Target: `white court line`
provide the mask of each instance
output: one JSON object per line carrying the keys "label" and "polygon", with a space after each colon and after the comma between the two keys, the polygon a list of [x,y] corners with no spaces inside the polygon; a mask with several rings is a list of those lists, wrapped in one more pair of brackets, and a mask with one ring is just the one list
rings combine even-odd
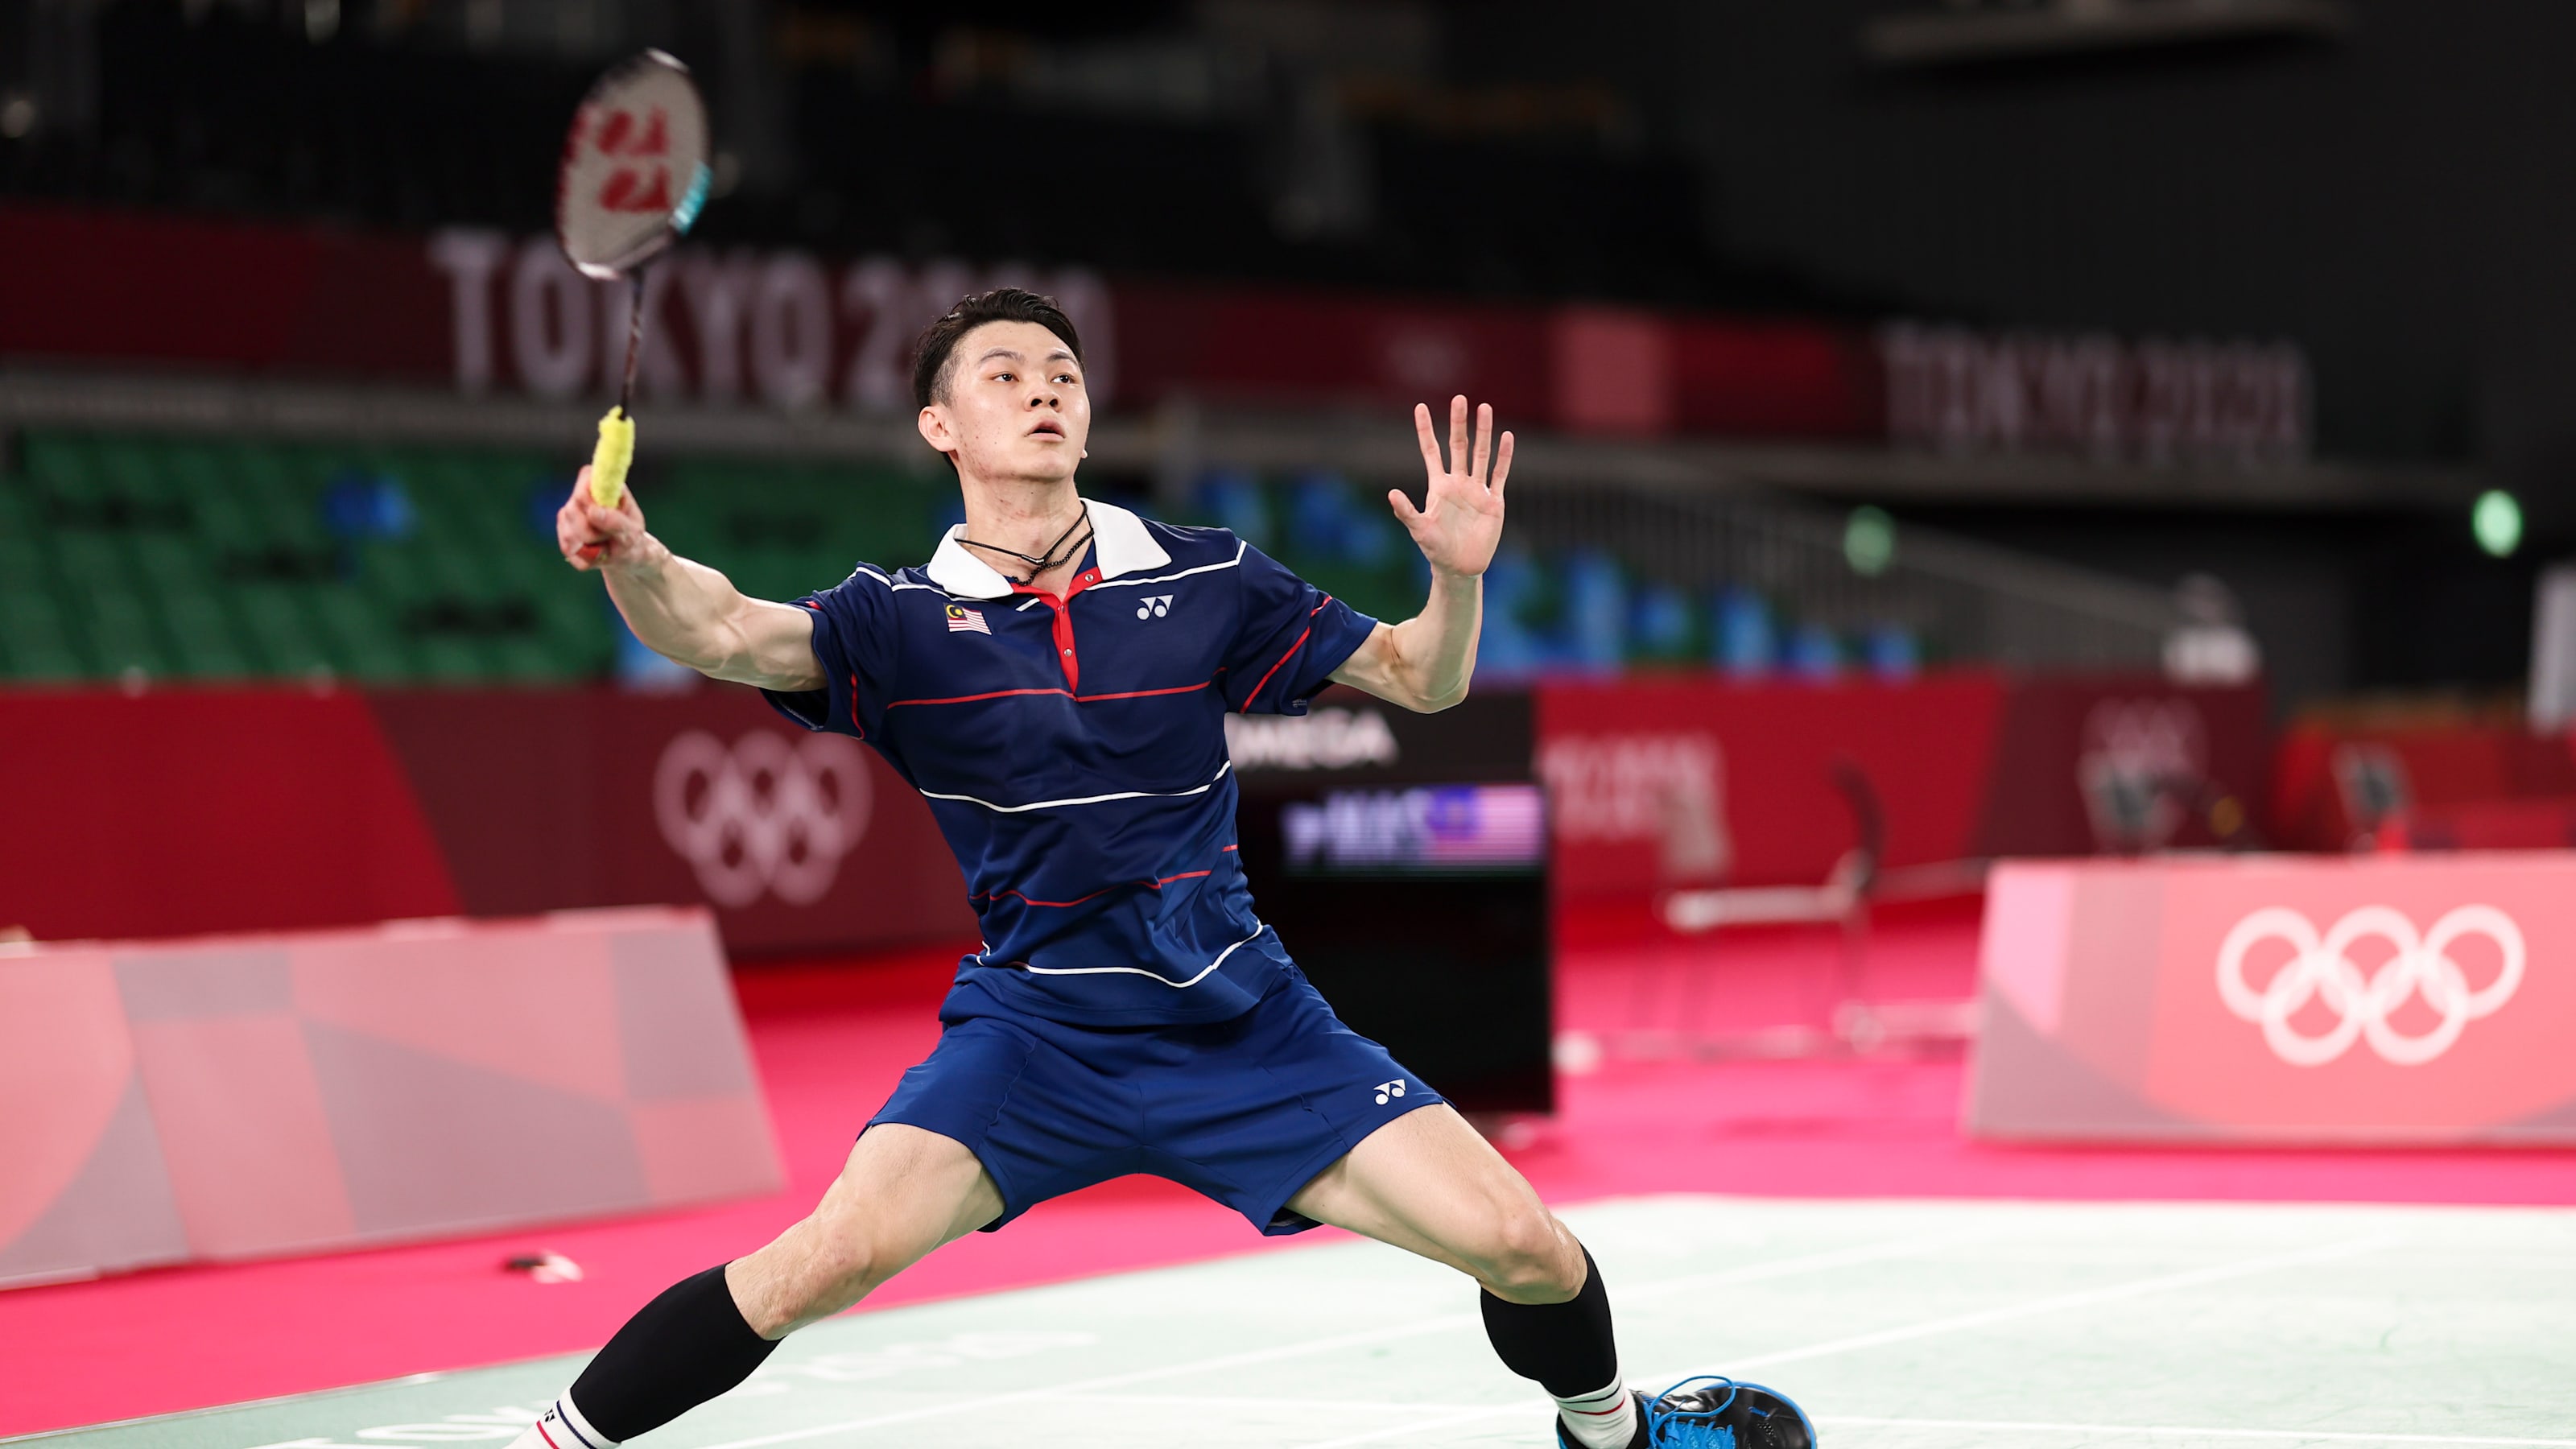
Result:
{"label": "white court line", "polygon": [[[2034,1316],[2362,1254],[2402,1242],[2401,1234],[2383,1233],[2314,1248],[2242,1260],[2235,1263],[2166,1274],[1855,1335],[1734,1361],[1729,1368],[1741,1372]],[[1306,1444],[1301,1449],[1341,1449],[1512,1413],[1533,1412],[1550,1404],[1546,1399],[1528,1399],[1465,1413]],[[1696,1368],[1630,1378],[1631,1384],[1653,1392],[1708,1370]]]}
{"label": "white court line", "polygon": [[1855,1427],[1956,1429],[1986,1433],[2069,1433],[2091,1435],[2120,1434],[2141,1436],[2330,1442],[2492,1446],[2534,1446],[2538,1449],[2576,1449],[2576,1439],[2557,1439],[2337,1431],[2114,1425],[2009,1421],[1979,1421],[1829,1416],[1819,1416],[1820,1424]]}
{"label": "white court line", "polygon": [[[1115,1388],[1190,1373],[1234,1368],[1481,1324],[1481,1314],[1472,1311],[1131,1372],[905,1410],[708,1445],[699,1449],[760,1449],[787,1442],[990,1409],[1005,1404]],[[1680,1291],[1683,1287],[1754,1281],[1913,1255],[1960,1241],[1968,1232],[1950,1231],[1833,1250],[1700,1275],[1656,1287]]]}
{"label": "white court line", "polygon": [[[2482,1446],[2507,1446],[2511,1449],[2576,1449],[2576,1439],[2557,1439],[2323,1430],[2258,1429],[2152,1425],[2123,1425],[2029,1421],[1990,1421],[1819,1415],[1819,1425],[1845,1428],[1947,1429],[1989,1433],[2029,1433],[2328,1442]],[[1083,1394],[1066,1396],[1061,1402],[1223,1409],[1293,1407],[1369,1412],[1483,1413],[1485,1406],[1423,1402],[1388,1402],[1287,1398],[1156,1395]]]}
{"label": "white court line", "polygon": [[1268,1408],[1285,1407],[1385,1413],[1456,1413],[1484,1407],[1457,1403],[1341,1400],[1300,1397],[1268,1397],[1102,1394],[1078,1393],[1060,1396],[1055,1402],[1112,1405],[1162,1406],[1201,1408]]}

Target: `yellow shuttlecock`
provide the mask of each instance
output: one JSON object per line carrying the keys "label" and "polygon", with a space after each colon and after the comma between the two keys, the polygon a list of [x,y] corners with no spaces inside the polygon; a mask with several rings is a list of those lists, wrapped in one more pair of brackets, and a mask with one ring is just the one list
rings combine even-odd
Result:
{"label": "yellow shuttlecock", "polygon": [[598,439],[592,460],[589,487],[591,498],[599,507],[615,509],[623,497],[625,480],[633,458],[635,439],[634,422],[620,407],[613,407],[598,423]]}

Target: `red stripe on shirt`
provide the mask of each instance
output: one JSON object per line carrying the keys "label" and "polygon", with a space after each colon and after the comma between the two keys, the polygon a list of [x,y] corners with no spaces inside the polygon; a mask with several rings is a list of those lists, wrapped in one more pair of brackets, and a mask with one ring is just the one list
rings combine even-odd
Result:
{"label": "red stripe on shirt", "polygon": [[922,705],[942,705],[981,701],[1014,696],[1053,695],[1072,697],[1071,692],[1065,688],[1039,687],[1009,689],[955,697],[897,700],[889,703],[886,708]]}
{"label": "red stripe on shirt", "polygon": [[1282,657],[1262,678],[1246,697],[1244,709],[1247,713],[1250,706],[1270,680],[1303,645],[1311,635],[1311,625],[1307,629]]}
{"label": "red stripe on shirt", "polygon": [[1075,696],[1076,702],[1081,703],[1171,695],[1193,692],[1208,688],[1214,683],[1213,679],[1198,684],[1125,692]]}
{"label": "red stripe on shirt", "polygon": [[1213,870],[1199,870],[1164,877],[1150,881],[1124,882],[1105,887],[1069,901],[1044,901],[1031,898],[1016,890],[1008,890],[969,897],[973,899],[997,900],[1015,895],[1030,907],[1067,908],[1084,903],[1116,890],[1130,887],[1158,889],[1173,882],[1210,876]]}
{"label": "red stripe on shirt", "polygon": [[917,705],[945,705],[1017,696],[1046,695],[1064,696],[1078,703],[1084,703],[1183,694],[1209,688],[1214,680],[1196,684],[1135,691],[1076,696],[1064,688],[1026,688],[1002,690],[957,697],[903,700],[891,702],[887,708]]}

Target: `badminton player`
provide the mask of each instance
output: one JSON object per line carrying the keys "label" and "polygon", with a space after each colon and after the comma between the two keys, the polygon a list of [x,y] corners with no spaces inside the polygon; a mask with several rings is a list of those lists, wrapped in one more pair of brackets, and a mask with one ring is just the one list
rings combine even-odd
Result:
{"label": "badminton player", "polygon": [[1129,1172],[1170,1177],[1234,1209],[1268,1235],[1332,1224],[1450,1265],[1476,1280],[1484,1324],[1502,1362],[1555,1397],[1561,1444],[1603,1449],[1649,1443],[1644,1404],[1623,1386],[1606,1289],[1586,1250],[1522,1179],[1426,1082],[1338,1020],[1258,914],[1234,846],[1236,794],[1221,723],[1226,710],[1297,714],[1331,680],[1416,711],[1443,710],[1468,694],[1485,571],[1499,542],[1514,439],[1461,396],[1449,406],[1445,459],[1429,408],[1414,417],[1429,486],[1420,507],[1393,491],[1388,502],[1431,567],[1427,605],[1398,625],[1363,617],[1224,530],[1167,526],[1079,495],[1075,479],[1092,419],[1076,329],[1050,299],[1005,288],[966,299],[922,335],[913,379],[920,435],[955,466],[965,511],[924,567],[885,571],[862,563],[844,582],[788,604],[747,599],[718,571],[676,556],[652,535],[632,493],[606,511],[578,484],[557,518],[560,548],[575,568],[596,567],[639,640],[709,677],[756,686],[792,721],[867,741],[926,799],[962,869],[983,934],[943,1003],[941,1040],[868,1123],[819,1207],[762,1249],[679,1282],[636,1313],[520,1443],[520,1449],[614,1449],[742,1382],[789,1332],[844,1309],[933,1249],[972,1230],[995,1230],[1039,1202]]}

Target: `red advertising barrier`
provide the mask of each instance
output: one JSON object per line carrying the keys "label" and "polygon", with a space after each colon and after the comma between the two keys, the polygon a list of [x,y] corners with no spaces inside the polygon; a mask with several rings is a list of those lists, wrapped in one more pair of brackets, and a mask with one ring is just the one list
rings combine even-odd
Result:
{"label": "red advertising barrier", "polygon": [[2210,844],[2209,801],[2261,799],[2265,753],[2261,688],[2179,688],[2151,678],[2028,680],[1972,672],[1902,683],[1739,683],[1706,676],[1542,685],[1538,698],[1540,770],[1550,789],[1559,895],[1646,921],[1653,896],[1674,886],[1819,884],[1859,838],[1853,808],[1835,778],[1838,765],[1857,770],[1884,815],[1884,866],[1899,867],[2016,854],[2084,854]]}
{"label": "red advertising barrier", "polygon": [[448,288],[429,263],[419,238],[338,228],[215,221],[11,202],[0,208],[0,354],[25,357],[197,364],[437,383],[451,376]]}
{"label": "red advertising barrier", "polygon": [[735,951],[833,950],[973,935],[957,871],[924,803],[871,750],[786,725],[749,689],[709,688],[669,696],[590,691],[307,692],[302,690],[0,693],[0,926],[23,926],[42,940],[308,928],[457,913],[479,916],[649,903],[707,905]]}
{"label": "red advertising barrier", "polygon": [[2576,846],[2576,732],[2538,735],[2518,725],[2460,722],[2409,727],[2343,727],[2308,721],[2291,727],[2278,746],[2270,813],[2276,837],[2284,844],[2315,850],[2343,850],[2362,845],[2441,848]]}
{"label": "red advertising barrier", "polygon": [[[714,687],[665,696],[601,690],[24,692],[0,694],[0,917],[47,940],[349,925],[405,916],[488,915],[655,903],[706,905],[735,953],[819,952],[972,937],[975,926],[954,864],[920,796],[863,745],[791,728],[746,689]],[[1643,923],[1656,893],[1677,885],[1819,884],[1858,835],[1834,772],[1846,763],[1866,779],[1885,820],[1886,866],[2209,843],[2204,810],[2158,781],[2202,781],[2227,797],[2260,798],[2263,757],[2260,689],[2185,690],[2151,680],[2029,681],[1961,673],[1904,683],[1742,684],[1701,676],[1542,684],[1537,693],[1537,764],[1550,793],[1559,898]]]}
{"label": "red advertising barrier", "polygon": [[1837,759],[1857,765],[1885,806],[1889,865],[1954,860],[1973,854],[2005,691],[1994,676],[1965,675],[1906,684],[1738,684],[1702,677],[1542,685],[1538,695],[1539,765],[1550,794],[1557,889],[1567,899],[1639,898],[1671,885],[1817,883],[1856,842],[1854,819],[1833,781]]}
{"label": "red advertising barrier", "polygon": [[1983,1020],[1966,1119],[1972,1133],[1996,1138],[2245,1142],[2576,1142],[2576,1056],[2564,1050],[2564,1025],[2576,1016],[2576,976],[2560,968],[2576,955],[2576,851],[2505,855],[2183,858],[2133,862],[2013,863],[1998,868],[1989,887],[1981,967]]}
{"label": "red advertising barrier", "polygon": [[345,933],[0,948],[0,1219],[0,1287],[163,1263],[307,1252],[624,1212],[774,1191],[784,1183],[719,947],[704,913],[632,909],[490,924],[429,920]]}

